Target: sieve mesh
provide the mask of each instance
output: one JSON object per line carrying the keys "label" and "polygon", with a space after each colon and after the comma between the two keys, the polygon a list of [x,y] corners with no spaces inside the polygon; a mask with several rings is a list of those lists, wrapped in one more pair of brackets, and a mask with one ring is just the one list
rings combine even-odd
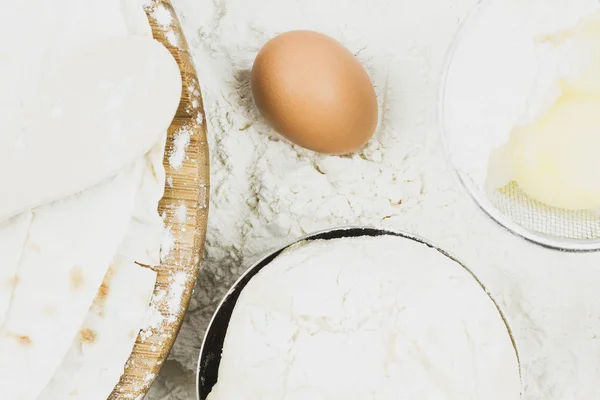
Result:
{"label": "sieve mesh", "polygon": [[561,239],[582,240],[595,240],[600,239],[600,210],[594,210],[572,211],[551,207],[530,198],[513,182],[502,189],[488,191],[487,195],[493,205],[502,213],[515,223],[528,230],[536,233]]}

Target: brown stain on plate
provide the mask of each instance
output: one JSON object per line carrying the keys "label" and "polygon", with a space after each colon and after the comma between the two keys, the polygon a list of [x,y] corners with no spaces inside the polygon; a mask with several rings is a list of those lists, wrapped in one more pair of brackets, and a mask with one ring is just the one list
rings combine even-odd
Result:
{"label": "brown stain on plate", "polygon": [[79,336],[82,343],[88,344],[92,344],[96,342],[97,335],[93,330],[89,329],[84,329],[79,332]]}
{"label": "brown stain on plate", "polygon": [[104,302],[110,291],[109,285],[105,283],[102,283],[98,291],[96,300],[97,300],[100,302]]}
{"label": "brown stain on plate", "polygon": [[7,333],[6,332],[6,336],[15,340],[19,345],[24,347],[29,346],[31,346],[33,342],[31,338],[29,336],[16,333],[9,333],[11,332]]}
{"label": "brown stain on plate", "polygon": [[20,335],[18,339],[19,339],[19,344],[23,346],[30,346],[32,343],[32,341],[29,336],[24,335]]}
{"label": "brown stain on plate", "polygon": [[113,270],[114,266],[111,266],[108,271],[104,278],[102,283],[98,290],[98,291],[93,303],[93,307],[98,310],[99,315],[103,314],[102,310],[102,306],[103,306],[110,291],[110,284],[112,281],[113,274]]}

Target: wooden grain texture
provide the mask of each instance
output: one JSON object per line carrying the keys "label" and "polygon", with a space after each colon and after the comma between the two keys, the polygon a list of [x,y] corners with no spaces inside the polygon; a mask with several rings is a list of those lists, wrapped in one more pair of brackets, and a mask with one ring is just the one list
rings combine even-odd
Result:
{"label": "wooden grain texture", "polygon": [[[157,0],[147,6],[146,11],[152,27],[154,38],[166,46],[179,64],[182,75],[183,87],[181,102],[173,122],[169,129],[164,164],[168,183],[165,187],[165,194],[159,205],[159,213],[165,217],[166,225],[171,227],[175,242],[173,250],[160,266],[155,267],[158,277],[153,303],[162,314],[174,317],[165,319],[157,329],[152,329],[151,334],[138,336],[134,350],[126,366],[125,373],[109,399],[142,399],[149,389],[163,364],[174,342],[184,318],[198,273],[204,246],[208,213],[209,179],[209,159],[205,125],[199,116],[203,116],[203,106],[198,79],[190,51],[171,3],[167,0]],[[168,155],[172,154],[175,137],[183,131],[191,132],[190,141],[183,165],[179,168],[171,168]],[[173,316],[168,303],[173,275],[178,272],[184,272],[186,277],[185,290],[181,298],[179,311]],[[170,25],[165,25],[164,11],[171,13],[172,21]],[[181,219],[180,211],[182,204],[186,210],[185,220]],[[160,21],[156,20],[155,16],[161,16]],[[161,291],[166,291],[166,295],[162,295]]]}

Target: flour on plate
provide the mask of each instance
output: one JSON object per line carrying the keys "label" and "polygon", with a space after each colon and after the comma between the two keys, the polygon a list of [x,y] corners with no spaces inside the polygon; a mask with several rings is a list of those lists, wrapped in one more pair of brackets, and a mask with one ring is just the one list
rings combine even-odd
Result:
{"label": "flour on plate", "polygon": [[228,326],[216,385],[207,400],[249,399],[254,400],[304,399],[333,400],[459,399],[516,400],[521,399],[521,383],[517,356],[506,325],[496,306],[480,285],[467,270],[435,249],[409,239],[385,236],[341,239],[300,243],[285,251],[252,278],[239,297]]}

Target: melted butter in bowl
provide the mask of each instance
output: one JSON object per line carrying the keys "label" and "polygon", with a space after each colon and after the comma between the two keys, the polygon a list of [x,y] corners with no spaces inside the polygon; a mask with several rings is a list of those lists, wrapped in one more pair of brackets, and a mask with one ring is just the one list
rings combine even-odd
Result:
{"label": "melted butter in bowl", "polygon": [[538,44],[541,48],[540,70],[551,70],[552,80],[549,86],[535,87],[532,95],[545,96],[549,105],[529,121],[513,128],[509,141],[492,154],[488,175],[488,183],[494,188],[502,188],[513,180],[531,198],[552,207],[574,210],[584,210],[600,208],[600,158],[598,154],[600,150],[600,11],[582,20],[573,28],[544,36]]}

